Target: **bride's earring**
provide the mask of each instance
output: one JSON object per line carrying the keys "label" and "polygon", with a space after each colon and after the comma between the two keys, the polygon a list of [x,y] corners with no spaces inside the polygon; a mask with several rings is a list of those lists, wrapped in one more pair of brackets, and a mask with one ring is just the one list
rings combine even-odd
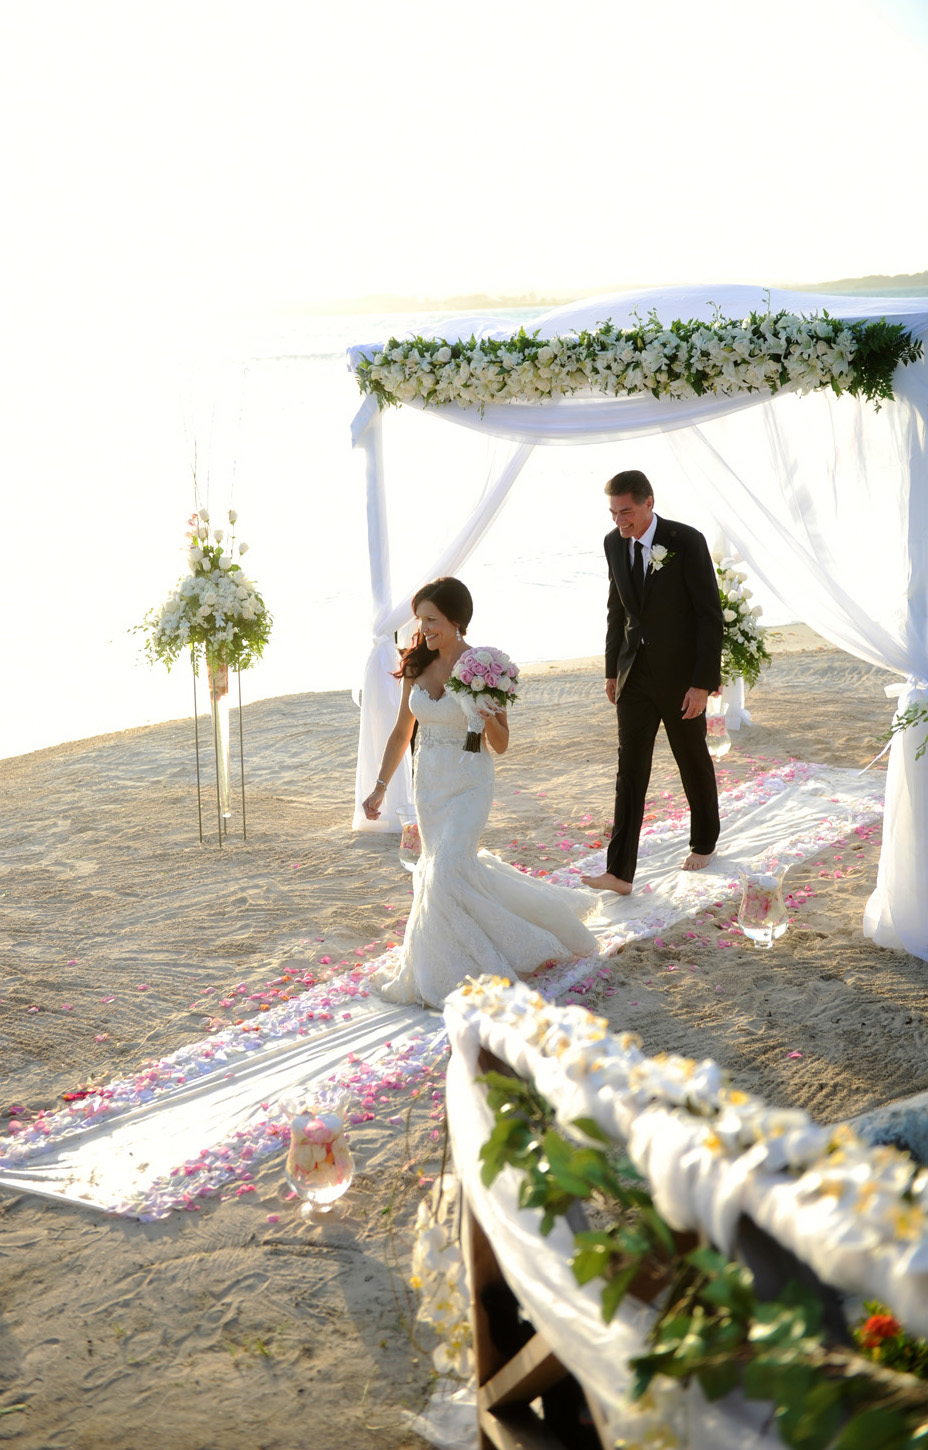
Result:
{"label": "bride's earring", "polygon": [[462,637],[459,627],[456,626],[456,641],[460,641]]}

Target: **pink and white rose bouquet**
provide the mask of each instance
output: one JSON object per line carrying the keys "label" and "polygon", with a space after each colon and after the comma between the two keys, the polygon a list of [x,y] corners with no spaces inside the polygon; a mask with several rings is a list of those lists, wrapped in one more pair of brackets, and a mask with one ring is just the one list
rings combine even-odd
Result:
{"label": "pink and white rose bouquet", "polygon": [[479,752],[486,712],[499,713],[516,701],[519,667],[502,651],[492,647],[480,647],[467,650],[457,659],[446,687],[457,694],[468,725],[464,749],[473,752]]}

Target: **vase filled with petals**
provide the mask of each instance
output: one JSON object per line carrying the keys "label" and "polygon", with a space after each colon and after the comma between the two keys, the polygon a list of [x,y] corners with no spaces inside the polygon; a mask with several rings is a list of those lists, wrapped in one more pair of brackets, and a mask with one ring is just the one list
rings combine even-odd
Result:
{"label": "vase filled with petals", "polygon": [[397,812],[401,825],[401,835],[399,849],[399,858],[406,870],[410,872],[414,871],[421,853],[421,839],[416,814],[413,809],[400,807]]}
{"label": "vase filled with petals", "polygon": [[280,1107],[289,1120],[290,1136],[285,1172],[290,1187],[303,1199],[302,1218],[316,1222],[330,1215],[351,1184],[353,1176],[353,1159],[345,1134],[343,1103],[339,1098],[328,1099],[324,1096],[312,1096],[297,1091],[281,1096]]}
{"label": "vase filled with petals", "polygon": [[746,937],[753,941],[756,948],[769,949],[786,931],[789,924],[787,909],[783,897],[783,880],[787,868],[785,864],[775,863],[765,868],[741,872],[742,897],[737,916],[738,921]]}
{"label": "vase filled with petals", "polygon": [[728,702],[723,700],[720,695],[709,695],[706,707],[707,747],[711,756],[721,758],[730,751],[732,742],[728,732],[726,718],[728,710]]}

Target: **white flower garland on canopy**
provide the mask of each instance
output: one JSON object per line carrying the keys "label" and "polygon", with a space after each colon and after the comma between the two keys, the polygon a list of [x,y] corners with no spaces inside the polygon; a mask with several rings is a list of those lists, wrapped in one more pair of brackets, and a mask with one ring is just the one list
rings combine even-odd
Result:
{"label": "white flower garland on canopy", "polygon": [[[390,578],[381,414],[376,398],[368,394],[353,422],[352,439],[367,457],[368,528],[373,600],[373,643],[363,677],[355,829],[389,829],[409,794],[408,769],[394,776],[380,823],[368,823],[360,810],[397,708],[394,635],[410,622],[409,598],[422,580],[459,571],[497,515],[534,445],[603,442],[665,434],[682,471],[749,567],[800,618],[841,649],[902,676],[898,709],[928,702],[928,367],[923,359],[897,371],[893,382],[895,397],[878,411],[864,399],[820,391],[800,397],[790,390],[676,398],[612,397],[591,390],[539,402],[430,407],[432,415],[509,443],[492,459],[483,490],[469,519],[436,559],[397,594]],[[745,317],[752,312],[823,313],[850,321],[885,318],[903,324],[917,340],[928,334],[928,298],[824,296],[741,286],[700,286],[598,297],[550,312],[534,322],[542,339],[597,327],[609,318],[616,327],[633,327],[653,311],[666,323],[682,318]],[[877,886],[865,912],[864,932],[879,944],[928,957],[928,771],[914,759],[921,733],[908,730],[895,738],[890,751],[886,799],[886,825]],[[519,323],[472,315],[443,326],[443,338],[510,337]],[[353,371],[378,351],[383,339],[358,344],[348,351]],[[425,407],[418,397],[406,406]]]}

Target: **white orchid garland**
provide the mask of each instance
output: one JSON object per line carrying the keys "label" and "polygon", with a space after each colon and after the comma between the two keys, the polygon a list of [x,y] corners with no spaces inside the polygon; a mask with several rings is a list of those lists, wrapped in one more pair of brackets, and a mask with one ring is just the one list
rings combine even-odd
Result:
{"label": "white orchid garland", "polygon": [[467,1380],[473,1372],[474,1361],[470,1317],[470,1295],[459,1233],[460,1197],[458,1179],[447,1170],[437,1178],[428,1197],[420,1202],[417,1215],[417,1234],[413,1250],[410,1284],[420,1294],[418,1318],[434,1327],[440,1341],[432,1354],[437,1373]]}
{"label": "white orchid garland", "polygon": [[724,627],[721,666],[722,684],[728,684],[738,677],[743,678],[746,687],[753,688],[771,657],[765,643],[766,630],[758,621],[763,607],[749,604],[753,593],[746,585],[747,575],[736,568],[732,560],[722,559],[716,567]]}
{"label": "white orchid garland", "polygon": [[922,345],[898,323],[834,319],[825,312],[805,316],[782,311],[775,313],[754,313],[739,322],[717,316],[712,322],[675,320],[665,327],[654,312],[631,329],[620,329],[607,320],[592,330],[544,339],[522,329],[511,338],[451,341],[438,337],[391,338],[370,357],[363,355],[354,372],[361,391],[375,394],[381,407],[420,400],[426,404],[477,407],[511,401],[537,403],[590,390],[614,397],[647,393],[657,398],[683,399],[708,394],[723,396],[787,388],[802,393],[821,388],[863,396],[879,407],[881,400],[893,399],[892,377],[896,367],[922,357]]}
{"label": "white orchid garland", "polygon": [[[203,508],[188,519],[188,575],[179,581],[163,605],[149,612],[139,629],[149,635],[144,646],[151,662],[162,661],[169,668],[188,646],[204,646],[210,665],[228,665],[238,669],[248,668],[261,654],[270,634],[272,619],[256,586],[247,578],[239,561],[250,547],[244,541],[236,546],[234,532],[227,542],[224,528],[210,528],[209,511]],[[234,531],[238,513],[229,509],[228,520]]]}

